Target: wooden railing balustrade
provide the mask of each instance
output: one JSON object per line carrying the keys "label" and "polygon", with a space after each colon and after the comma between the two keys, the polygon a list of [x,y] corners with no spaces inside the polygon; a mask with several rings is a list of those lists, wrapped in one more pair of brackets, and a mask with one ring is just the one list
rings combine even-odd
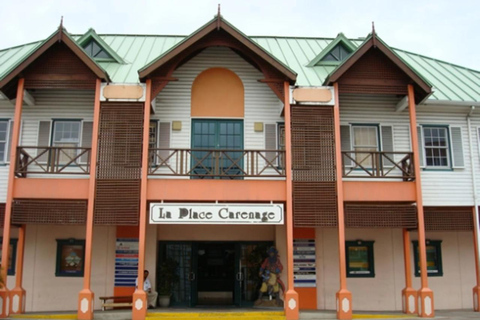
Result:
{"label": "wooden railing balustrade", "polygon": [[65,174],[82,175],[89,174],[90,168],[90,154],[91,148],[73,147],[48,147],[26,146],[19,146],[17,150],[15,173],[16,176],[25,178],[30,174]]}
{"label": "wooden railing balustrade", "polygon": [[413,181],[415,178],[413,158],[413,152],[396,152],[374,151],[342,151],[343,173],[343,178],[390,178],[403,179],[403,181]]}
{"label": "wooden railing balustrade", "polygon": [[149,150],[150,166],[149,175],[168,176],[189,176],[193,178],[204,179],[209,179],[216,178],[221,179],[266,178],[285,177],[285,168],[284,164],[285,154],[285,150],[238,150],[216,149],[163,149],[155,148]]}

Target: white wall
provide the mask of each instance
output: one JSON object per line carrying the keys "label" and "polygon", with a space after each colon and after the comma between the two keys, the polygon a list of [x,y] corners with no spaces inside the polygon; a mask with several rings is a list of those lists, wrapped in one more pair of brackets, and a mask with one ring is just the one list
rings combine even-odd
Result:
{"label": "white wall", "polygon": [[[403,249],[403,242],[401,229],[346,229],[346,240],[374,240],[374,252],[375,278],[347,278],[347,287],[352,292],[353,300],[353,310],[401,310],[402,306],[401,290],[405,287]],[[450,309],[473,308],[472,289],[475,285],[475,278],[473,240],[472,234],[468,232],[439,232],[437,233],[427,233],[427,239],[436,240],[442,240],[442,256],[444,277],[429,277],[429,286],[434,291],[435,309]],[[319,309],[331,310],[336,308],[335,295],[339,288],[338,251],[338,244],[337,229],[316,228],[317,252],[317,304]],[[411,247],[412,275],[414,282],[414,289],[420,289],[420,279],[413,275],[414,265],[413,246]],[[411,239],[416,240],[416,233],[411,233]]]}

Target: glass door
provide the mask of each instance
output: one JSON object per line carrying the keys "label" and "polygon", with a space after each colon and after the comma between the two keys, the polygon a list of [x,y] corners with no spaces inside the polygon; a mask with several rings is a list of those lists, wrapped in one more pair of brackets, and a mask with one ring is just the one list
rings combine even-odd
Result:
{"label": "glass door", "polygon": [[159,251],[157,267],[157,290],[160,290],[161,268],[162,262],[170,259],[176,262],[179,281],[173,285],[171,301],[171,306],[181,306],[192,307],[197,304],[197,277],[196,273],[197,267],[197,255],[195,254],[197,245],[196,243],[188,242],[159,242]]}
{"label": "glass door", "polygon": [[[192,121],[192,149],[197,149],[192,154],[191,161],[194,178],[213,179],[211,178],[230,179],[241,177],[243,170],[243,155],[242,151],[236,152],[230,150],[243,150],[243,120],[213,120],[197,119]],[[227,153],[221,150],[229,150]],[[205,149],[205,151],[198,150],[199,149]]]}
{"label": "glass door", "polygon": [[262,281],[259,272],[260,267],[262,263],[267,256],[267,251],[269,247],[273,245],[273,242],[241,242],[236,244],[236,258],[235,269],[236,275],[235,296],[234,294],[236,306],[246,307],[253,306],[253,304],[258,297],[259,292]]}

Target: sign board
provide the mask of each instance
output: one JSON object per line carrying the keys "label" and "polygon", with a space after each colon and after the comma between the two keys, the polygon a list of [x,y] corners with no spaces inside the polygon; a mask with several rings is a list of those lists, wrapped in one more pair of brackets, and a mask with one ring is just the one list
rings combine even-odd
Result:
{"label": "sign board", "polygon": [[139,247],[137,239],[125,238],[117,238],[116,242],[115,261],[115,270],[114,285],[122,287],[135,287],[135,283],[138,273],[138,253]]}
{"label": "sign board", "polygon": [[150,203],[150,216],[149,218],[150,224],[231,224],[248,225],[252,224],[271,225],[278,225],[283,224],[284,214],[283,204],[208,204],[202,203],[198,204],[186,203]]}
{"label": "sign board", "polygon": [[315,240],[311,239],[293,239],[294,251],[294,287],[316,287],[316,267],[315,244]]}

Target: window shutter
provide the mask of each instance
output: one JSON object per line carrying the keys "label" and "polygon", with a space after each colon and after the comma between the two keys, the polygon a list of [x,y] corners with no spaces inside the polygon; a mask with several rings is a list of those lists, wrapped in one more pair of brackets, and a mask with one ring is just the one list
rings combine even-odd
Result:
{"label": "window shutter", "polygon": [[[341,125],[340,127],[341,143],[341,151],[352,151],[351,136],[351,126],[349,125]],[[343,162],[345,166],[350,167],[352,166],[352,162],[348,157],[344,156],[343,158]],[[354,158],[354,154],[350,154],[351,157]]]}
{"label": "window shutter", "polygon": [[[91,147],[93,128],[93,122],[91,121],[85,121],[83,122],[82,135],[82,139],[81,144],[82,148],[89,148]],[[87,153],[82,155],[80,160],[83,164],[88,162],[88,157],[89,153]]]}
{"label": "window shutter", "polygon": [[420,164],[419,162],[419,167],[424,168],[425,166],[424,147],[423,130],[422,126],[417,126],[417,130],[418,138],[417,136],[418,142],[418,152],[419,158]]}
{"label": "window shutter", "polygon": [[[50,147],[51,121],[40,121],[39,124],[39,128],[38,141],[37,146],[40,147]],[[47,162],[49,152],[45,152],[38,160],[40,162]],[[41,148],[37,150],[37,154],[44,151],[45,150]]]}
{"label": "window shutter", "polygon": [[[164,149],[169,149],[170,147],[171,122],[159,122],[159,131],[158,146],[159,148],[158,157],[156,157],[156,161],[157,163],[161,163],[165,161],[168,157],[170,155],[170,151]],[[164,162],[168,164],[168,161]]]}
{"label": "window shutter", "polygon": [[[395,161],[394,156],[391,152],[395,151],[394,150],[393,131],[393,126],[381,126],[381,130],[382,150],[384,152],[386,152],[385,156]],[[383,165],[386,167],[393,167],[394,165],[393,161],[387,160],[384,156],[383,159]]]}
{"label": "window shutter", "polygon": [[5,162],[8,163],[10,162],[11,149],[12,141],[13,129],[14,121],[12,120],[13,121],[9,121],[8,138],[8,143],[6,144],[6,148],[7,148],[5,153],[6,155]]}
{"label": "window shutter", "polygon": [[[265,149],[268,150],[275,150],[276,148],[276,124],[265,124]],[[276,152],[266,152],[266,159],[271,163],[273,162],[276,156]]]}
{"label": "window shutter", "polygon": [[450,127],[450,130],[452,157],[453,162],[452,167],[455,168],[464,168],[465,164],[464,163],[464,153],[463,149],[462,128],[460,127]]}

